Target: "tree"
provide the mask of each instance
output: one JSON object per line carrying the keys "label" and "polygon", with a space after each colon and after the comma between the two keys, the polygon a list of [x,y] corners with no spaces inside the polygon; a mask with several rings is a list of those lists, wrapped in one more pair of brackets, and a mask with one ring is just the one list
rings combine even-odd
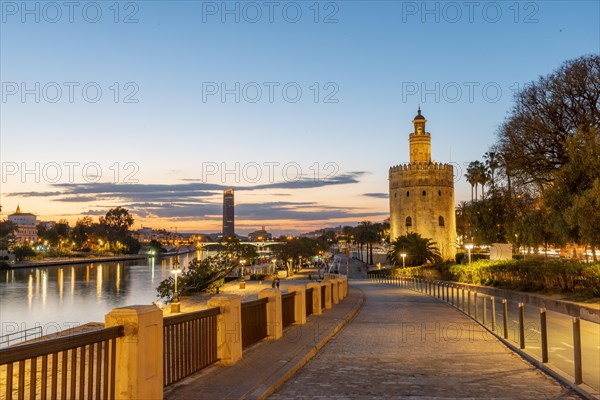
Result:
{"label": "tree", "polygon": [[484,154],[485,166],[490,172],[490,181],[492,189],[496,188],[495,187],[495,172],[500,166],[499,154],[495,151],[490,150]]}
{"label": "tree", "polygon": [[568,138],[574,136],[578,129],[589,130],[595,128],[597,133],[600,126],[600,55],[589,55],[565,62],[558,70],[531,83],[518,93],[515,103],[508,118],[500,128],[498,147],[507,167],[522,185],[534,184],[539,191],[552,185],[560,168],[569,162],[566,144]]}
{"label": "tree", "polygon": [[91,217],[86,216],[81,219],[78,219],[71,233],[71,237],[75,244],[77,249],[81,249],[85,247],[86,243],[90,238],[92,234],[93,221]]}
{"label": "tree", "polygon": [[32,247],[26,244],[21,244],[14,247],[13,252],[15,255],[16,261],[21,261],[35,256],[36,254]]}
{"label": "tree", "polygon": [[99,220],[100,224],[114,231],[119,232],[126,232],[133,225],[134,221],[133,217],[126,208],[119,207],[115,207],[117,208],[110,209],[104,217],[100,217]]}
{"label": "tree", "polygon": [[118,207],[109,210],[105,216],[99,218],[98,236],[104,238],[109,244],[109,248],[115,252],[124,252],[130,254],[137,253],[141,247],[140,243],[130,235],[129,228],[133,225],[134,221],[133,217],[126,208]]}
{"label": "tree", "polygon": [[[181,295],[189,295],[194,293],[203,292],[214,293],[223,283],[224,277],[232,271],[238,265],[230,263],[228,256],[224,253],[220,253],[215,256],[200,260],[194,259],[189,265],[186,270],[182,272],[178,279],[178,290]],[[162,281],[157,288],[157,297],[164,298],[168,301],[172,301],[174,296],[174,279],[171,275],[170,277]]]}
{"label": "tree", "polygon": [[2,221],[0,224],[0,250],[7,250],[9,246],[15,239],[16,226],[13,222],[9,221]]}
{"label": "tree", "polygon": [[403,253],[407,254],[405,261],[405,264],[409,266],[415,266],[424,264],[437,262],[441,260],[441,256],[437,244],[430,239],[421,237],[421,235],[417,233],[409,233],[409,234],[397,237],[391,244],[388,253],[388,258],[393,265],[398,266],[403,266],[403,261],[401,255]]}

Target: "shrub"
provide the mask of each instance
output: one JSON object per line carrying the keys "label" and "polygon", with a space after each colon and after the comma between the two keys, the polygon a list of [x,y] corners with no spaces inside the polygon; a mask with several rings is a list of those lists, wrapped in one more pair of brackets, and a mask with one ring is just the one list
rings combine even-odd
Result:
{"label": "shrub", "polygon": [[268,274],[261,273],[259,274],[251,274],[250,276],[250,280],[257,280],[261,281],[271,275]]}

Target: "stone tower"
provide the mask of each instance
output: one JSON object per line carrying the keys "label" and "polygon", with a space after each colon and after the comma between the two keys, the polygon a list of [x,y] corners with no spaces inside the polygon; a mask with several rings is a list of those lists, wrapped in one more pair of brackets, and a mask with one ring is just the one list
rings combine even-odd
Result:
{"label": "stone tower", "polygon": [[454,259],[456,252],[456,228],[454,198],[454,178],[452,165],[432,162],[431,157],[431,135],[426,130],[426,120],[419,107],[418,113],[413,120],[414,130],[409,136],[410,156],[410,163],[391,167],[389,171],[391,240],[411,232],[419,233],[422,237],[429,238],[435,241],[444,259]]}

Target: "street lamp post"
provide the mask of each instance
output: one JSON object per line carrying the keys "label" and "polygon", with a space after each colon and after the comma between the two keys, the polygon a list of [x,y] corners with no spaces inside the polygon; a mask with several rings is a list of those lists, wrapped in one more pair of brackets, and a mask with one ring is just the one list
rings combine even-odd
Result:
{"label": "street lamp post", "polygon": [[466,249],[467,247],[468,253],[468,263],[471,264],[471,251],[473,248],[474,247],[473,244],[469,244],[471,243],[465,245]]}
{"label": "street lamp post", "polygon": [[406,253],[402,253],[399,255],[401,255],[403,262],[403,268],[405,268],[405,259],[407,255]]}
{"label": "street lamp post", "polygon": [[174,268],[170,271],[175,275],[174,280],[174,292],[173,301],[171,304],[171,313],[179,313],[180,311],[179,293],[178,288],[178,276],[181,272],[179,260],[178,256],[176,256],[173,265]]}

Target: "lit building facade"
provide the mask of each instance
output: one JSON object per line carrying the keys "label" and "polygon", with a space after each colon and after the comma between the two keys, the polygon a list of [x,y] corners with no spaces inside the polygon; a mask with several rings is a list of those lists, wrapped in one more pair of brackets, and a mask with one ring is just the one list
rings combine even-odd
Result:
{"label": "lit building facade", "polygon": [[29,213],[25,213],[21,212],[19,205],[14,213],[9,215],[8,220],[16,225],[17,229],[15,233],[15,238],[19,241],[25,243],[36,242],[38,238],[37,231],[37,216],[33,214]]}
{"label": "lit building facade", "polygon": [[414,232],[419,233],[422,237],[431,239],[436,242],[441,254],[444,259],[454,259],[456,252],[456,223],[454,199],[454,183],[453,166],[449,164],[436,163],[431,160],[431,134],[425,130],[427,121],[419,108],[418,115],[413,119],[414,131],[409,135],[410,163],[391,167],[389,171],[390,225],[390,235],[392,240],[399,236]]}

